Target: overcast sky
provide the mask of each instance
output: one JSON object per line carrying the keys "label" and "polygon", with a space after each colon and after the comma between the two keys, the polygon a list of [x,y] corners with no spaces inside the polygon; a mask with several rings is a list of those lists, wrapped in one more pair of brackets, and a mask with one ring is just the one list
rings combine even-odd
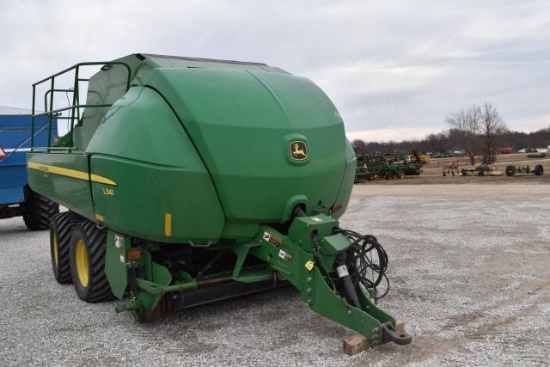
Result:
{"label": "overcast sky", "polygon": [[2,0],[0,17],[0,106],[30,108],[32,83],[81,61],[105,61],[137,52],[263,62],[312,79],[330,96],[343,117],[350,140],[358,138],[368,141],[420,139],[448,128],[445,119],[447,115],[475,104],[493,103],[511,130],[529,132],[550,126],[550,3],[546,1],[469,0],[453,1],[390,0],[306,1],[215,0],[173,1],[112,0],[86,1]]}

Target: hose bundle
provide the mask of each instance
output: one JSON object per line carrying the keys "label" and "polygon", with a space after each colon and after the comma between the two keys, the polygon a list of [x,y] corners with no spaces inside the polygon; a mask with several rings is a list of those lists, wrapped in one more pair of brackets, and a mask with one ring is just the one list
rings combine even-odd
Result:
{"label": "hose bundle", "polygon": [[[385,274],[389,260],[387,253],[374,236],[370,235],[362,235],[354,231],[341,229],[340,228],[335,231],[344,235],[350,239],[351,243],[348,249],[347,263],[354,286],[361,284],[368,290],[375,300],[383,298],[388,292],[390,287],[389,280]],[[384,280],[385,288],[380,294],[378,288]]]}

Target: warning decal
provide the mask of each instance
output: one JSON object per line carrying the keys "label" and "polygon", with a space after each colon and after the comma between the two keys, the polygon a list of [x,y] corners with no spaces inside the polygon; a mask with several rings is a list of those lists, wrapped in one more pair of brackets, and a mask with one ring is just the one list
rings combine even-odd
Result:
{"label": "warning decal", "polygon": [[292,259],[294,257],[290,254],[286,252],[281,249],[279,252],[279,257],[288,262],[290,262]]}
{"label": "warning decal", "polygon": [[263,236],[263,240],[278,248],[281,246],[281,242],[282,242],[279,238],[267,232],[264,232]]}

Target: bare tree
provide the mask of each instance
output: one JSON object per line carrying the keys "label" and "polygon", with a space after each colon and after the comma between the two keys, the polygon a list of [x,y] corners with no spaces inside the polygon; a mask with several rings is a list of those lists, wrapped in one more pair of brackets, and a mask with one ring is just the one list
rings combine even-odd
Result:
{"label": "bare tree", "polygon": [[365,154],[367,151],[366,143],[363,140],[359,139],[354,139],[351,144],[356,154],[361,155]]}
{"label": "bare tree", "polygon": [[498,136],[507,131],[507,128],[496,108],[491,104],[486,102],[482,107],[474,105],[467,110],[461,110],[448,116],[446,120],[452,127],[456,136],[458,135],[460,143],[468,154],[472,165],[475,163],[474,157],[477,152],[483,153],[484,163],[492,163],[496,160],[497,142]]}
{"label": "bare tree", "polygon": [[480,126],[482,138],[482,145],[484,160],[485,163],[494,163],[496,160],[496,154],[498,147],[498,137],[509,129],[506,125],[496,108],[491,104],[486,102],[480,110]]}
{"label": "bare tree", "polygon": [[480,128],[480,121],[481,111],[479,107],[474,104],[469,110],[465,111],[462,109],[455,113],[450,114],[446,119],[447,123],[452,126],[452,129],[456,132],[459,137],[459,142],[469,157],[472,165],[475,163],[475,158],[474,160],[477,144],[477,138]]}

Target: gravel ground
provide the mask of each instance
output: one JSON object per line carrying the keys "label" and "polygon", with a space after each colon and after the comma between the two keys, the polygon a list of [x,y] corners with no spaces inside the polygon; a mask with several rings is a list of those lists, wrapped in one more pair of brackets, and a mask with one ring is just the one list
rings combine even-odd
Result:
{"label": "gravel ground", "polygon": [[48,232],[27,232],[21,218],[0,220],[0,297],[4,305],[0,311],[0,366],[121,366],[138,364],[156,366],[366,366],[550,366],[550,328],[548,324],[550,309],[550,228],[547,222],[550,209],[550,185],[381,185],[356,185],[348,211],[342,219],[342,226],[361,232],[375,234],[390,255],[389,277],[392,282],[391,293],[378,304],[395,317],[405,320],[408,332],[413,335],[413,344],[404,347],[391,344],[375,347],[351,357],[342,353],[342,340],[354,332],[310,311],[291,287],[196,308],[171,315],[154,324],[137,325],[129,313],[115,314],[114,303],[87,304],[80,301],[71,286],[62,286],[56,283],[51,272]]}

